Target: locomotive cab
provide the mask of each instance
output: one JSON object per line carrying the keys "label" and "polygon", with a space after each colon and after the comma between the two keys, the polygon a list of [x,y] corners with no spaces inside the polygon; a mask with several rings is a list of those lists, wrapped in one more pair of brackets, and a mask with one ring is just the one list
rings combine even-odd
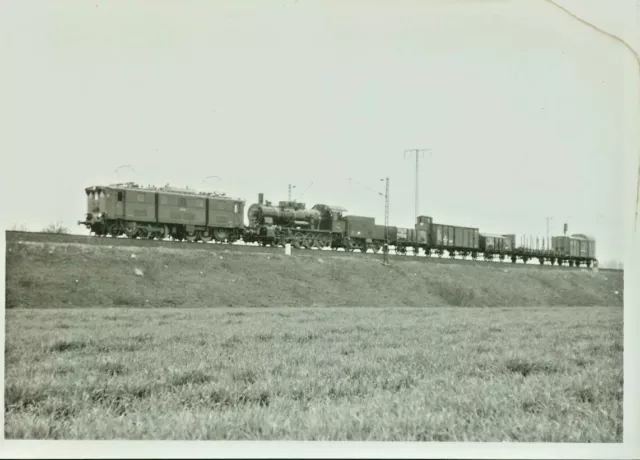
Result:
{"label": "locomotive cab", "polygon": [[107,216],[114,213],[112,192],[111,188],[100,186],[93,186],[85,189],[87,200],[87,207],[84,221],[77,222],[81,225],[85,225],[89,230],[97,233],[101,233],[102,227],[106,225]]}
{"label": "locomotive cab", "polygon": [[318,211],[320,214],[320,222],[319,229],[336,233],[342,233],[345,228],[344,212],[345,214],[348,210],[340,206],[317,204],[311,209]]}

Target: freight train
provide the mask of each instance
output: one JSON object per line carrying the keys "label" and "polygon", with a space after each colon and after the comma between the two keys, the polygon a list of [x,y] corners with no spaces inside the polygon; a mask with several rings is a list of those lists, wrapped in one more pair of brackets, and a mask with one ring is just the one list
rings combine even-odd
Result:
{"label": "freight train", "polygon": [[397,254],[419,254],[443,256],[446,251],[451,258],[457,255],[475,260],[481,255],[484,260],[509,259],[513,262],[537,259],[541,265],[547,261],[552,264],[576,266],[597,264],[594,238],[581,234],[554,236],[548,249],[534,249],[523,244],[517,246],[515,234],[481,234],[479,228],[455,226],[434,222],[431,216],[418,216],[414,228],[377,225],[374,218],[347,214],[347,210],[339,205],[316,204],[309,210],[304,203],[293,201],[280,201],[277,205],[265,200],[263,194],[259,194],[257,203],[252,204],[247,211],[248,225],[244,224],[245,200],[224,195],[170,187],[141,187],[133,183],[105,186],[86,187],[87,211],[84,221],[78,221],[96,235],[116,237],[122,235],[132,238],[164,239],[168,237],[178,240],[229,243],[240,241],[277,247],[289,244],[296,248],[330,248],[334,250],[373,252],[393,248]]}

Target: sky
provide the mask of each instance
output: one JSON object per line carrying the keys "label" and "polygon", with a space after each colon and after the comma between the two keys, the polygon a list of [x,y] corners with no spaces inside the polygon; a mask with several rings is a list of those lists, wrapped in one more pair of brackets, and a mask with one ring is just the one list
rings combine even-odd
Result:
{"label": "sky", "polygon": [[[3,3],[0,17],[3,70],[0,74],[0,146],[5,158],[2,170],[5,228],[23,225],[34,231],[58,220],[78,234],[84,231],[77,223],[86,211],[86,186],[127,181],[219,191],[254,202],[261,191],[269,201],[287,200],[288,184],[294,184],[293,197],[310,207],[317,203],[341,205],[351,214],[371,216],[384,223],[384,177],[390,178],[390,224],[410,228],[414,223],[415,157],[405,156],[406,149],[431,149],[419,162],[419,214],[432,216],[435,222],[481,228],[480,232],[546,236],[548,216],[551,236],[561,234],[565,221],[571,233],[595,235],[599,260],[624,259],[637,178],[638,64],[625,47],[572,19],[545,1],[303,1],[65,1],[22,1]],[[638,46],[633,4],[566,0],[557,2],[582,17]]]}

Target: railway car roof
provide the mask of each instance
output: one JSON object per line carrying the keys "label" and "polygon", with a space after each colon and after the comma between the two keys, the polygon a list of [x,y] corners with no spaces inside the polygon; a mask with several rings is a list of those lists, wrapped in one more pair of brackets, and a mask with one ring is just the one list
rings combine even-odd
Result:
{"label": "railway car roof", "polygon": [[120,190],[142,191],[151,192],[157,192],[167,194],[187,196],[202,197],[214,198],[220,200],[239,201],[244,202],[245,200],[238,198],[230,197],[225,195],[206,192],[199,192],[195,190],[187,189],[181,189],[168,187],[145,187],[130,183],[124,184],[98,185],[85,188],[86,193],[93,191],[107,189]]}
{"label": "railway car roof", "polygon": [[479,235],[485,237],[502,238],[508,238],[503,235],[499,234],[487,233],[479,233]]}
{"label": "railway car roof", "polygon": [[577,239],[582,239],[595,241],[595,237],[590,235],[582,234],[572,234],[571,237]]}

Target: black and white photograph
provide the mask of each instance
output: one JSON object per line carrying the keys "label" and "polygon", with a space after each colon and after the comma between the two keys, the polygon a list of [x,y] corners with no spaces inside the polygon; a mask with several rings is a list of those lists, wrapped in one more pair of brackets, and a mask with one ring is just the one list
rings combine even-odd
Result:
{"label": "black and white photograph", "polygon": [[6,1],[0,8],[2,63],[0,117],[4,199],[4,426],[3,455],[26,457],[171,456],[270,458],[352,457],[433,458],[638,458],[637,329],[640,177],[640,39],[635,2],[559,0],[353,0],[35,1]]}

